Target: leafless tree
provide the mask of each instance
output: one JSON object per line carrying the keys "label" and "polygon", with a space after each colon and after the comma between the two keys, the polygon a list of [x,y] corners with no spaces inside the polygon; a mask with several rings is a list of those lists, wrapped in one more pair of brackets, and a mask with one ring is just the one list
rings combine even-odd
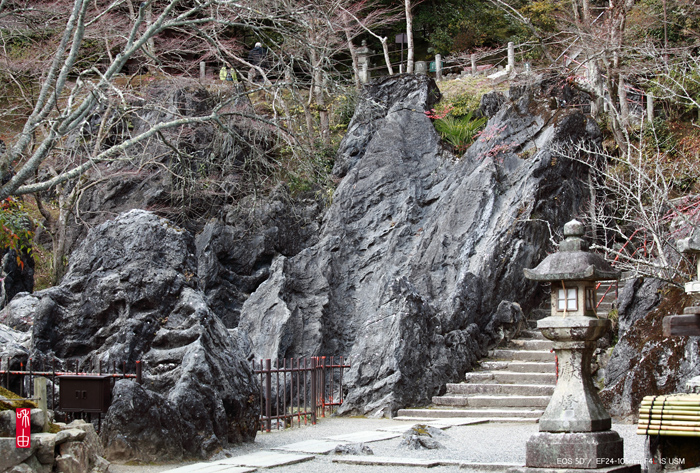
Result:
{"label": "leafless tree", "polygon": [[579,146],[557,151],[561,157],[577,159],[581,156],[587,156],[584,162],[590,166],[589,186],[591,194],[587,218],[596,243],[591,248],[602,252],[618,269],[639,276],[656,278],[681,287],[694,272],[687,258],[676,250],[675,241],[689,235],[700,222],[700,195],[680,192],[677,181],[683,176],[697,175],[698,165],[695,159],[678,149],[674,158],[670,158],[666,152],[659,149],[658,142],[653,135],[653,124],[649,124],[650,133],[640,133],[631,145],[628,153],[607,153],[598,148],[583,149]]}

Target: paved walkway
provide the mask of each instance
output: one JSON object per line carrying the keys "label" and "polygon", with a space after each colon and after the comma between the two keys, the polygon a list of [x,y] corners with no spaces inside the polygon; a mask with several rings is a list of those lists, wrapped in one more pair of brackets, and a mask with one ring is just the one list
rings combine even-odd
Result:
{"label": "paved walkway", "polygon": [[[384,419],[344,418],[321,418],[317,425],[297,427],[268,433],[259,433],[254,443],[231,448],[210,461],[184,464],[138,466],[112,465],[110,473],[242,473],[271,468],[276,473],[307,473],[311,472],[330,473],[352,472],[383,473],[419,473],[429,467],[431,472],[439,473],[456,472],[504,472],[511,466],[524,465],[525,445],[530,436],[538,431],[537,424],[493,423],[480,423],[478,419],[443,419],[428,423],[441,429],[435,438],[444,448],[415,450],[401,445],[402,434],[417,423]],[[625,441],[625,458],[628,463],[642,463],[644,437],[636,435],[636,426],[631,424],[614,424],[613,429],[618,431]],[[372,450],[373,455],[333,453],[338,445],[355,446],[363,444]]]}

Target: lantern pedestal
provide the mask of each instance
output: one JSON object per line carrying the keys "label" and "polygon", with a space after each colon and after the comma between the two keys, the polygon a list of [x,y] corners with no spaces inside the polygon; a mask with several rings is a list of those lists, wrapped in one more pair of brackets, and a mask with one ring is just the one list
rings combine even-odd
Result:
{"label": "lantern pedestal", "polygon": [[541,432],[532,436],[527,442],[526,451],[526,466],[532,468],[546,468],[595,469],[620,465],[624,465],[623,441],[617,432],[609,430],[601,432],[589,432],[559,433]]}
{"label": "lantern pedestal", "polygon": [[611,426],[611,419],[600,399],[593,383],[590,368],[596,341],[609,329],[610,321],[606,319],[598,319],[586,316],[566,317],[552,316],[538,321],[538,327],[545,337],[553,341],[553,347],[558,359],[558,380],[552,397],[539,422],[539,431],[544,432],[589,432],[608,431]]}

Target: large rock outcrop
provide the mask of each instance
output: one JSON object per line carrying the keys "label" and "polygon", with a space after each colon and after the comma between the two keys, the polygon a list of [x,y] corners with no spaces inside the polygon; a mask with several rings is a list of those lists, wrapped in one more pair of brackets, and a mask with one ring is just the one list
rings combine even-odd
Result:
{"label": "large rock outcrop", "polygon": [[[222,118],[226,131],[211,122],[193,122],[162,130],[162,136],[167,142],[154,137],[130,146],[127,151],[129,159],[101,163],[85,174],[81,181],[72,182],[66,190],[66,202],[74,202],[73,212],[81,218],[69,219],[66,231],[66,254],[73,253],[89,229],[132,209],[151,210],[177,223],[193,233],[197,233],[211,216],[218,216],[221,207],[247,194],[255,183],[250,180],[256,174],[245,166],[269,166],[268,150],[273,144],[272,133],[247,116],[255,114],[248,96],[236,93],[232,87],[215,85],[205,89],[198,81],[179,78],[171,80],[159,80],[144,88],[138,98],[132,98],[130,112],[125,116],[119,107],[102,106],[94,110],[80,129],[69,137],[66,145],[75,155],[89,154],[99,140],[112,145],[147,132],[155,125],[177,119],[197,118],[211,114],[215,107],[222,107],[221,113],[233,112],[234,116]],[[78,192],[68,197],[74,186],[79,186]],[[102,128],[108,131],[102,136]]]}
{"label": "large rock outcrop", "polygon": [[71,258],[68,271],[59,286],[15,299],[9,308],[21,314],[23,305],[36,307],[31,327],[35,360],[49,354],[64,360],[79,360],[81,370],[93,370],[101,361],[104,366],[124,363],[132,373],[137,360],[145,361],[144,383],[139,385],[132,381],[116,382],[114,401],[103,423],[102,435],[108,459],[150,461],[191,457],[207,457],[230,442],[253,441],[257,428],[258,410],[256,402],[259,390],[244,349],[248,341],[235,334],[231,334],[207,305],[204,294],[197,288],[195,245],[192,235],[164,219],[145,211],[133,210],[93,229]]}
{"label": "large rock outcrop", "polygon": [[679,288],[672,288],[660,280],[637,278],[628,282],[620,295],[618,314],[619,319],[618,334],[619,339],[606,366],[605,388],[601,393],[601,397],[612,416],[637,420],[640,403],[644,396],[685,392],[685,383],[700,372],[700,337],[665,337],[662,330],[663,316],[682,313],[683,307],[693,304]]}
{"label": "large rock outcrop", "polygon": [[243,199],[239,207],[229,208],[224,218],[208,222],[196,238],[199,287],[204,291],[208,305],[222,320],[228,328],[237,328],[243,303],[269,276],[272,262],[276,255],[292,256],[317,242],[322,208],[314,199],[291,200],[285,187],[279,186],[268,198],[257,200],[252,196]]}
{"label": "large rock outcrop", "polygon": [[[128,153],[132,159],[102,163],[68,187],[63,200],[75,203],[71,210],[81,218],[67,218],[65,250],[69,255],[87,234],[87,230],[132,209],[152,210],[197,235],[197,268],[199,287],[205,293],[207,303],[229,329],[237,327],[242,302],[268,277],[272,258],[278,254],[292,256],[317,240],[322,208],[316,198],[292,199],[286,187],[279,184],[270,195],[260,196],[258,179],[270,171],[272,161],[268,155],[273,142],[271,131],[253,118],[255,114],[247,95],[236,95],[229,85],[205,87],[197,82],[181,79],[174,81],[157,81],[145,89],[133,112],[126,118],[106,107],[95,110],[80,131],[70,137],[68,147],[78,154],[93,149],[102,121],[117,121],[109,130],[108,142],[117,143],[129,134],[136,135],[145,132],[154,125],[178,118],[200,117],[212,113],[215,107],[224,106],[223,112],[240,112],[241,116],[222,117],[225,130],[212,123],[191,123],[162,131],[167,144],[158,139],[146,140],[129,148]],[[120,126],[118,122],[128,119],[128,126]]]}
{"label": "large rock outcrop", "polygon": [[523,280],[522,268],[536,266],[550,247],[551,232],[582,212],[589,191],[584,184],[587,167],[554,151],[580,141],[592,144],[601,141],[597,126],[576,110],[555,108],[548,90],[562,90],[549,84],[514,89],[466,155],[456,158],[444,149],[426,112],[441,96],[431,78],[402,74],[368,84],[338,154],[334,172],[342,178],[324,219],[318,243],[291,257],[278,256],[272,264],[270,277],[244,303],[239,327],[250,335],[256,357],[268,358],[330,354],[348,355],[352,367],[346,378],[347,397],[340,412],[387,416],[406,405],[428,403],[447,381],[455,381],[479,359],[498,336],[499,305],[501,314],[532,308],[541,301],[542,289]]}

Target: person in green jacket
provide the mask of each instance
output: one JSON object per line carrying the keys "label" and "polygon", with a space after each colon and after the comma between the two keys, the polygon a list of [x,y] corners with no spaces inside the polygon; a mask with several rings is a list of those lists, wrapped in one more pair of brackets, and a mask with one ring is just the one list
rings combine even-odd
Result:
{"label": "person in green jacket", "polygon": [[224,64],[220,70],[219,77],[221,81],[225,81],[227,76],[227,68]]}

